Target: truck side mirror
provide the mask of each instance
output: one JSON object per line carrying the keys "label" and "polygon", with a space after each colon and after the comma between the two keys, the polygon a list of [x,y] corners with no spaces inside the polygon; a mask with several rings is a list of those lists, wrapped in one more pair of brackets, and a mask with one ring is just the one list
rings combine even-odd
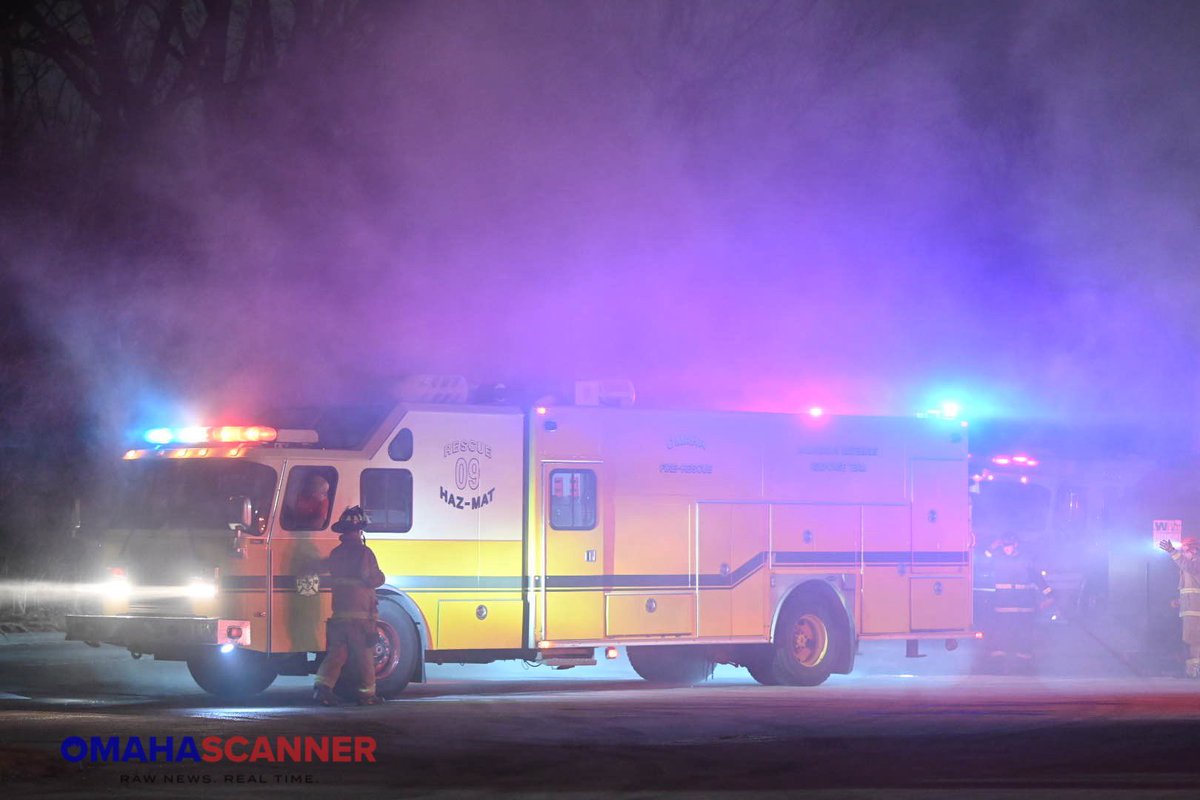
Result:
{"label": "truck side mirror", "polygon": [[226,522],[231,530],[242,532],[251,532],[253,524],[253,507],[250,498],[245,496],[236,496],[229,498],[225,518]]}
{"label": "truck side mirror", "polygon": [[225,516],[226,522],[233,533],[231,548],[234,554],[240,558],[246,558],[245,535],[252,531],[253,517],[253,508],[250,498],[243,496],[236,496],[229,498]]}

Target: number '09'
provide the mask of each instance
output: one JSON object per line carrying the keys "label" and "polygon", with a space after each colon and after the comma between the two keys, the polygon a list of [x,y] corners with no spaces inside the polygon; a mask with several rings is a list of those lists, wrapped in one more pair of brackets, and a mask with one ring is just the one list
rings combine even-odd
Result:
{"label": "number '09'", "polygon": [[461,490],[468,488],[474,489],[478,489],[480,482],[480,463],[478,459],[474,458],[468,460],[464,458],[459,458],[456,463],[455,470],[455,475],[457,487]]}

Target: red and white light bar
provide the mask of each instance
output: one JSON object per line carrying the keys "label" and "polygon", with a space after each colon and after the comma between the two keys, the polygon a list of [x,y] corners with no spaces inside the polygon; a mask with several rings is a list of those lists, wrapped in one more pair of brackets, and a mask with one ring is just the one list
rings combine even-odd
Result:
{"label": "red and white light bar", "polygon": [[225,443],[248,443],[275,442],[278,436],[277,429],[265,426],[224,426],[214,427],[157,428],[146,431],[144,438],[147,443],[158,445]]}
{"label": "red and white light bar", "polygon": [[221,445],[226,444],[235,445],[268,443],[315,444],[319,441],[316,430],[298,429],[278,429],[267,426],[255,425],[251,426],[199,426],[175,428],[156,428],[146,431],[143,437],[147,443],[157,446]]}

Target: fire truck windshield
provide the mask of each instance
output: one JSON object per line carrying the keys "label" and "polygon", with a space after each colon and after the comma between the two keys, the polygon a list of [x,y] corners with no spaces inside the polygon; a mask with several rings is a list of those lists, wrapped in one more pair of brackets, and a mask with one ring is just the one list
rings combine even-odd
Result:
{"label": "fire truck windshield", "polygon": [[92,500],[85,509],[84,522],[88,527],[113,529],[158,530],[170,528],[228,530],[229,499],[238,496],[250,497],[255,517],[266,516],[276,488],[277,472],[264,464],[228,459],[149,459],[122,462],[110,481]]}
{"label": "fire truck windshield", "polygon": [[990,538],[1010,534],[1037,539],[1047,528],[1050,520],[1051,502],[1051,493],[1048,488],[1034,483],[1021,483],[1013,481],[995,480],[981,483],[974,502],[972,517],[977,539],[985,545]]}

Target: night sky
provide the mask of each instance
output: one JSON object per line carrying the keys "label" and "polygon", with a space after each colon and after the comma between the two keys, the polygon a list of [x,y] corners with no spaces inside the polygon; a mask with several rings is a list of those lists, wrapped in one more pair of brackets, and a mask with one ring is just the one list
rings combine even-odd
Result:
{"label": "night sky", "polygon": [[[225,104],[208,94],[113,124],[94,121],[85,107],[66,120],[26,124],[6,153],[2,268],[23,336],[55,360],[54,387],[82,401],[103,430],[188,420],[294,397],[375,395],[391,376],[434,371],[535,389],[598,376],[632,378],[644,405],[793,411],[818,404],[834,412],[910,413],[952,394],[970,415],[1071,420],[1190,419],[1197,406],[1197,257],[1200,252],[1200,5],[1184,2],[659,2],[345,3],[351,23],[318,25]],[[285,22],[293,3],[266,3]]]}

